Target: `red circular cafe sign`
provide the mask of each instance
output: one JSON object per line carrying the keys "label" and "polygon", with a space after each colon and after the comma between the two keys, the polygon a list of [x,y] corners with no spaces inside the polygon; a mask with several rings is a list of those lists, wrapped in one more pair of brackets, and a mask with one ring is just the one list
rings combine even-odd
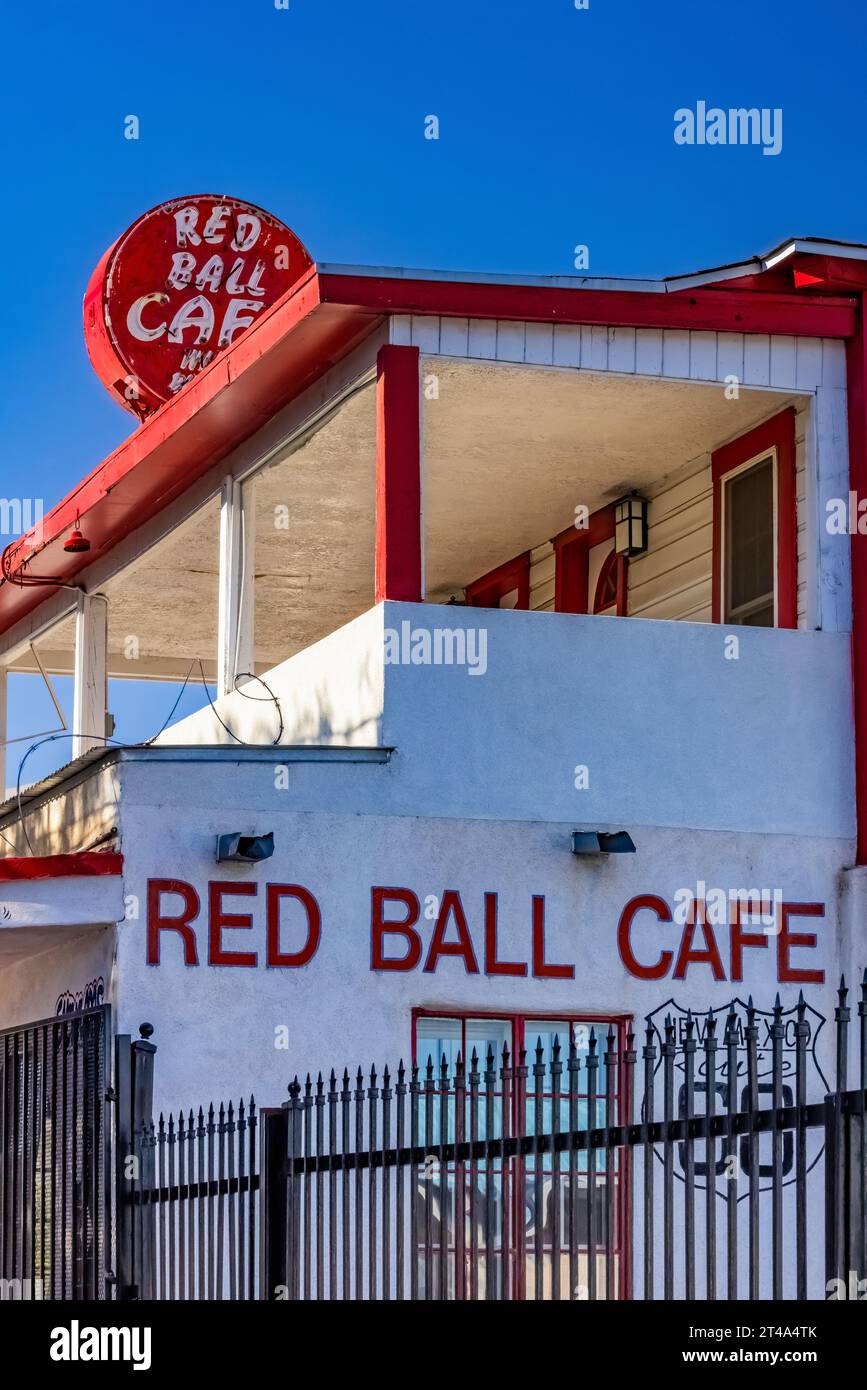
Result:
{"label": "red circular cafe sign", "polygon": [[252,204],[234,198],[199,195],[165,202],[141,216],[104,254],[89,281],[84,302],[85,340],[92,365],[108,389],[123,406],[142,417],[173,396],[220,352],[249,327],[300,278],[313,261],[300,241],[283,223]]}

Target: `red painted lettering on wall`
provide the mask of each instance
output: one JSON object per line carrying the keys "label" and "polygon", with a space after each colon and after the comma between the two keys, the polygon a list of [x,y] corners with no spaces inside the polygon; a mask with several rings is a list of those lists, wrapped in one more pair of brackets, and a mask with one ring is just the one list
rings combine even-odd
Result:
{"label": "red painted lettering on wall", "polygon": [[[726,975],[717,934],[727,928],[716,927],[709,921],[704,902],[695,902],[683,927],[677,928],[667,903],[653,894],[633,897],[624,908],[618,925],[618,950],[625,969],[633,977],[644,980],[659,980],[671,973],[674,979],[684,980],[691,968],[704,967],[715,981],[725,981]],[[763,931],[746,932],[741,919],[742,905],[736,901],[732,907],[729,935],[729,979],[734,982],[743,981],[743,958],[745,949],[767,949],[770,940],[776,937],[777,979],[779,983],[824,983],[825,971],[818,967],[810,969],[791,964],[791,951],[816,949],[818,939],[816,933],[796,933],[789,929],[789,918],[797,916],[823,917],[826,909],[822,903],[781,903],[779,922]],[[643,963],[637,954],[633,935],[638,914],[645,909],[655,912],[659,924],[682,930],[679,942],[669,934],[665,939],[678,949],[662,949],[653,963]],[[697,927],[701,930],[704,947],[694,945]]]}
{"label": "red painted lettering on wall", "polygon": [[498,929],[498,898],[496,893],[489,892],[484,894],[485,910],[485,974],[492,976],[526,977],[528,968],[526,962],[500,961],[498,955],[497,933]]}
{"label": "red painted lettering on wall", "polygon": [[662,978],[667,974],[674,954],[669,950],[662,951],[656,962],[651,965],[643,965],[637,959],[632,949],[631,940],[631,928],[636,915],[640,910],[648,909],[655,912],[659,921],[665,923],[673,921],[668,906],[662,898],[654,895],[643,895],[631,899],[623,909],[618,926],[618,945],[621,958],[628,972],[637,978],[644,980],[654,980]]}
{"label": "red painted lettering on wall", "polygon": [[[321,934],[321,914],[318,902],[310,891],[298,884],[278,884],[268,883],[266,895],[267,930],[267,966],[275,968],[296,968],[308,964],[317,950]],[[307,929],[306,941],[298,951],[291,953],[280,951],[280,905],[283,898],[295,899],[303,906],[306,915]]]}
{"label": "red painted lettering on wall", "polygon": [[[434,972],[440,956],[454,956],[463,960],[465,969],[468,974],[478,974],[478,967],[460,895],[453,890],[446,890],[443,894],[424,969],[428,973]],[[453,918],[458,940],[450,942],[444,940],[450,916]]]}
{"label": "red painted lettering on wall", "polygon": [[[375,887],[371,889],[371,969],[386,971],[407,971],[415,969],[421,958],[422,947],[419,935],[413,928],[419,917],[420,907],[418,897],[410,889]],[[385,957],[384,942],[387,935],[402,936],[409,945],[403,958]],[[402,903],[406,908],[406,915],[402,921],[386,920],[384,916],[385,905],[389,902]]]}
{"label": "red painted lettering on wall", "polygon": [[[184,965],[192,966],[199,964],[195,933],[190,924],[198,916],[200,905],[198,894],[191,884],[177,879],[154,879],[147,882],[147,964],[160,965],[160,931],[174,931],[182,937]],[[163,915],[161,902],[162,894],[172,894],[180,896],[185,904],[179,916]]]}
{"label": "red painted lettering on wall", "polygon": [[225,912],[222,903],[223,895],[246,896],[256,896],[259,886],[254,882],[210,882],[208,886],[209,910],[209,948],[208,961],[210,965],[220,966],[255,967],[257,963],[256,953],[224,950],[222,942],[223,929],[252,929],[253,921],[251,914]]}

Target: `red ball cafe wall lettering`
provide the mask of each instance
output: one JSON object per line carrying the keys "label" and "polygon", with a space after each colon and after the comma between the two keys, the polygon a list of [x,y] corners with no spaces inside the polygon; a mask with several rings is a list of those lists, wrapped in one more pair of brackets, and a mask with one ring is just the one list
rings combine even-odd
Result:
{"label": "red ball cafe wall lettering", "polygon": [[[617,934],[619,954],[628,973],[635,978],[647,981],[660,979],[670,974],[677,980],[685,979],[691,967],[703,967],[715,981],[727,979],[715,928],[707,919],[703,904],[697,903],[681,929],[675,925],[667,902],[655,895],[638,895],[627,903],[620,917]],[[792,951],[816,949],[817,933],[794,932],[790,926],[791,919],[797,917],[824,917],[825,909],[822,903],[782,902],[779,929],[745,933],[738,905],[734,905],[729,930],[729,978],[734,982],[743,981],[744,950],[767,950],[775,945],[777,982],[793,984],[822,984],[825,979],[825,970],[804,968],[792,962]],[[633,940],[633,932],[640,914],[650,912],[661,929],[671,924],[668,931],[660,930],[660,945],[654,957],[639,959]],[[694,943],[697,928],[702,932],[703,942],[698,948]],[[679,944],[675,934],[681,930]],[[677,944],[676,958],[672,945]]]}
{"label": "red ball cafe wall lettering", "polygon": [[[739,905],[734,903],[727,927],[711,924],[700,900],[682,927],[674,921],[669,904],[659,895],[645,894],[632,897],[621,912],[615,935],[619,957],[629,977],[646,982],[695,976],[706,980],[742,982],[745,964],[758,952],[772,952],[779,984],[823,984],[825,970],[803,964],[803,954],[817,949],[818,933],[794,930],[794,918],[824,918],[824,903],[782,902],[778,928],[747,931]],[[500,955],[498,894],[485,891],[482,904],[474,903],[480,922],[458,889],[443,890],[426,945],[422,935],[420,896],[409,887],[375,886],[370,889],[370,969],[376,972],[436,972],[442,959],[460,960],[467,975],[574,980],[575,964],[550,960],[546,938],[546,897],[532,895],[528,915],[527,959],[505,959]],[[207,965],[220,968],[298,968],[312,961],[323,930],[321,910],[314,894],[300,884],[265,883],[265,953],[250,948],[258,941],[253,902],[246,911],[238,899],[257,899],[260,885],[254,881],[220,880],[207,884],[207,923],[200,926],[202,943],[207,942]],[[166,878],[147,881],[147,963],[160,966],[167,940],[173,940],[171,959],[192,967],[200,965],[198,922],[202,906],[196,888],[186,881]],[[301,926],[304,940],[291,952],[282,949],[281,933],[290,919],[296,933]],[[283,921],[283,903],[293,903],[292,917]]]}

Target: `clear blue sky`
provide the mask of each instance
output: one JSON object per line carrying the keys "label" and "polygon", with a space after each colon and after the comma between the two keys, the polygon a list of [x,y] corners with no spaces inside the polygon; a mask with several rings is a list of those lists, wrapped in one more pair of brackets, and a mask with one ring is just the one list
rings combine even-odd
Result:
{"label": "clear blue sky", "polygon": [[[591,274],[641,276],[686,271],[759,253],[789,234],[813,234],[867,241],[864,135],[864,58],[867,21],[863,0],[698,3],[694,0],[595,0],[582,12],[569,0],[475,0],[290,0],[286,11],[269,0],[151,0],[147,3],[5,4],[0,25],[0,79],[6,212],[1,220],[0,494],[42,496],[47,509],[129,432],[134,421],[110,399],[88,366],[81,329],[81,300],[91,269],[106,246],[140,213],[165,198],[193,192],[229,192],[267,207],[293,227],[317,260],[553,274],[573,274],[573,247],[588,244]],[[673,141],[673,111],[703,99],[710,105],[783,108],[783,152],[768,158],[757,147],[678,147]],[[423,139],[424,117],[440,118],[440,140]],[[139,117],[140,139],[124,139],[124,118]]]}

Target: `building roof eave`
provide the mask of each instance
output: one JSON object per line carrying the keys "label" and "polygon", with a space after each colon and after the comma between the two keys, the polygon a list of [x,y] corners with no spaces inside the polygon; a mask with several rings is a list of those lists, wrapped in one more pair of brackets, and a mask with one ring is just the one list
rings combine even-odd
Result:
{"label": "building roof eave", "polygon": [[[742,282],[799,253],[867,259],[865,245],[790,239],[765,258],[659,281],[563,277],[469,276],[453,272],[427,272],[315,264],[259,321],[142,424],[47,514],[40,525],[5,549],[6,583],[0,582],[0,632],[6,632],[57,590],[49,586],[22,587],[15,578],[48,576],[73,587],[82,571],[171,502],[362,341],[385,318],[395,315],[439,315],[563,324],[582,324],[847,337],[855,330],[855,300],[851,295],[765,289]],[[79,517],[91,547],[79,554],[64,551],[63,542]]]}

